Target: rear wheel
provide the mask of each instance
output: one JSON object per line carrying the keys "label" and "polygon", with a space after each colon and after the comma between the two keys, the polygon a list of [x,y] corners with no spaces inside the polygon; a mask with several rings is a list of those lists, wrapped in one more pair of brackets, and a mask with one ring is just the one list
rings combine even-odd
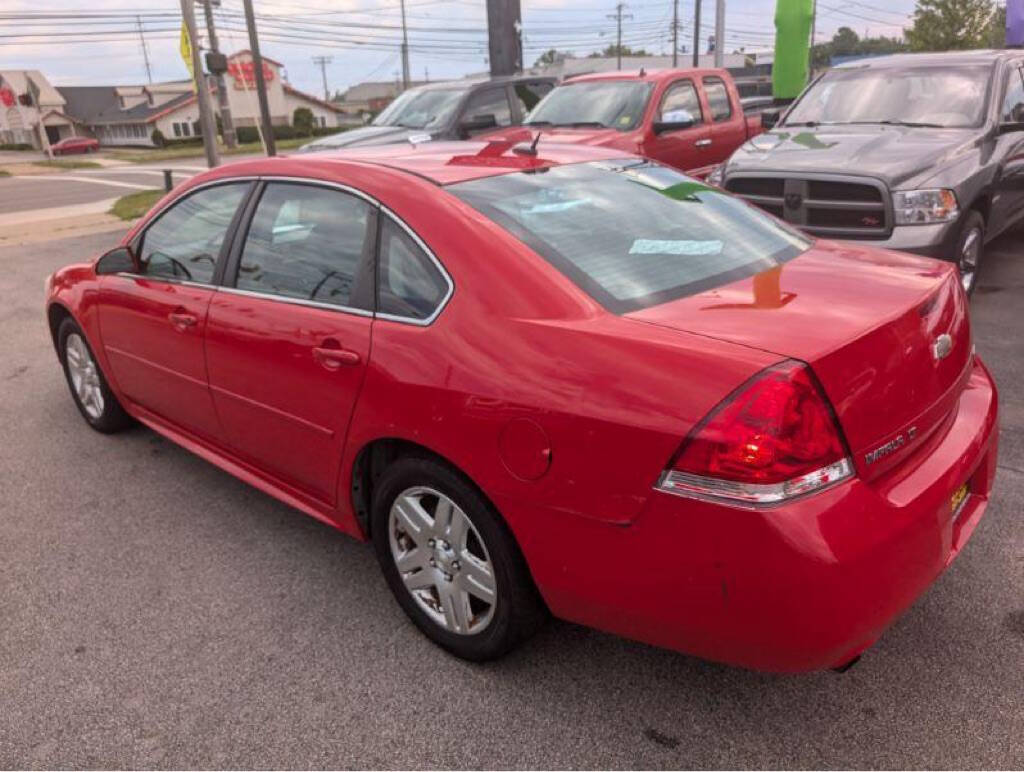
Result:
{"label": "rear wheel", "polygon": [[104,433],[113,433],[129,426],[133,422],[110,389],[80,328],[70,317],[61,322],[58,332],[58,341],[61,361],[72,396],[81,414],[92,428]]}
{"label": "rear wheel", "polygon": [[957,244],[955,259],[960,271],[961,282],[967,295],[973,294],[976,284],[984,249],[985,231],[985,220],[978,211],[971,211],[963,224]]}
{"label": "rear wheel", "polygon": [[458,474],[440,462],[428,458],[408,457],[397,460],[383,472],[374,493],[371,529],[376,554],[390,588],[407,615],[428,637],[457,656],[477,662],[500,657],[535,631],[544,617],[544,610],[519,550],[506,526],[480,494]]}

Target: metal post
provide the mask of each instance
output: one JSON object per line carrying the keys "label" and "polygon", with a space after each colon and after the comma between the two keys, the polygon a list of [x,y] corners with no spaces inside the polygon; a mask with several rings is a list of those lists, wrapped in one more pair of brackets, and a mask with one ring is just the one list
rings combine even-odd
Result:
{"label": "metal post", "polygon": [[679,21],[678,15],[679,7],[679,0],[674,0],[673,5],[672,41],[673,52],[672,55],[672,64],[673,68],[678,67],[678,52],[679,48],[678,43]]}
{"label": "metal post", "polygon": [[[222,72],[216,72],[215,77],[217,92],[218,108],[221,118],[223,139],[226,146],[233,149],[236,145],[236,134],[231,113],[225,79]],[[215,29],[211,0],[203,0],[205,19],[208,33],[210,50],[215,54],[219,53],[218,42]]]}
{"label": "metal post", "polygon": [[407,33],[405,10],[405,0],[401,0],[402,41],[401,48],[402,72],[402,86],[403,90],[408,89],[410,84],[410,76]]}
{"label": "metal post", "polygon": [[701,0],[694,0],[695,8],[694,35],[693,58],[692,56],[693,67],[699,67],[699,60],[701,41],[700,37],[701,15]]}
{"label": "metal post", "polygon": [[263,130],[263,135],[267,156],[276,156],[276,150],[263,70],[263,60],[259,50],[259,45],[256,24],[253,11],[252,0],[243,0],[245,14],[254,69]]}
{"label": "metal post", "polygon": [[330,101],[328,84],[326,72],[326,65],[332,62],[333,57],[329,56],[314,56],[311,61],[320,66],[322,72],[322,76],[324,95],[324,101]]}
{"label": "metal post", "polygon": [[181,0],[183,19],[187,29],[191,43],[193,64],[204,149],[208,166],[212,168],[219,165],[216,128],[213,116],[208,85],[203,69],[203,64],[198,43],[193,3],[194,0]]}
{"label": "metal post", "polygon": [[164,169],[163,171],[164,185],[165,192],[169,192],[173,189],[172,171],[171,169]]}
{"label": "metal post", "polygon": [[725,0],[716,0],[715,42],[715,55],[714,57],[715,67],[721,68],[724,64],[725,44]]}

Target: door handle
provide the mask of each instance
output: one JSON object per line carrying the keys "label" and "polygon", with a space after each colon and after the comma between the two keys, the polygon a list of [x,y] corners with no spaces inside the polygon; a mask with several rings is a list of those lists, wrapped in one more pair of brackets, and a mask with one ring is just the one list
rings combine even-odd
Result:
{"label": "door handle", "polygon": [[178,330],[183,331],[196,325],[198,322],[197,316],[187,313],[175,311],[167,315],[169,320]]}
{"label": "door handle", "polygon": [[329,370],[336,370],[343,366],[351,366],[358,365],[361,361],[361,357],[357,352],[341,348],[317,346],[313,348],[312,352],[315,360],[324,367]]}
{"label": "door handle", "polygon": [[713,141],[710,139],[702,139],[696,141],[695,144],[696,147],[707,147],[712,145]]}

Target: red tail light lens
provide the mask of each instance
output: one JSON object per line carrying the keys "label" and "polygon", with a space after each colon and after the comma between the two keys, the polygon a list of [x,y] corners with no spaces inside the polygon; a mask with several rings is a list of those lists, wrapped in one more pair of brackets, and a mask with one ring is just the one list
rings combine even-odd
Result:
{"label": "red tail light lens", "polygon": [[797,361],[787,361],[761,373],[720,404],[688,438],[658,483],[659,489],[682,495],[742,502],[754,505],[772,505],[825,487],[852,476],[853,468],[834,416],[827,400],[807,366]]}

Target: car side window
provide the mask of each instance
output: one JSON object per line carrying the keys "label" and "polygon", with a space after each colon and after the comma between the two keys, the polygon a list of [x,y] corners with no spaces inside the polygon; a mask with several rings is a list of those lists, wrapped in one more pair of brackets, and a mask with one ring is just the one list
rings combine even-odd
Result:
{"label": "car side window", "polygon": [[1007,122],[1024,122],[1024,73],[1021,69],[1014,69],[1009,73],[1005,97],[1001,112],[1001,120]]}
{"label": "car side window", "polygon": [[249,188],[250,182],[235,182],[204,188],[171,205],[145,231],[138,249],[140,257],[140,272],[147,276],[205,283],[212,283],[219,254],[236,211]]}
{"label": "car side window", "polygon": [[704,123],[703,114],[696,89],[692,81],[688,80],[682,80],[674,83],[669,87],[662,99],[657,120],[661,120],[665,114],[678,111],[687,111],[693,118],[695,126]]}
{"label": "car side window", "polygon": [[242,250],[235,285],[238,289],[353,308],[357,282],[370,280],[363,268],[369,264],[368,230],[372,221],[370,204],[351,194],[335,189],[299,183],[272,182],[267,184],[253,215]]}
{"label": "car side window", "polygon": [[444,276],[436,265],[410,235],[390,217],[383,216],[381,222],[378,268],[378,313],[416,320],[425,320],[432,316],[447,295],[449,286]]}
{"label": "car side window", "polygon": [[712,121],[716,123],[729,120],[732,116],[732,106],[725,83],[718,77],[708,77],[703,80],[704,86],[712,116]]}
{"label": "car side window", "polygon": [[554,84],[547,82],[522,82],[514,85],[513,90],[520,107],[521,113],[525,116],[545,96],[552,90]]}
{"label": "car side window", "polygon": [[510,126],[512,121],[511,111],[505,87],[484,89],[471,96],[463,112],[464,119],[471,120],[478,116],[487,115],[493,115],[497,126]]}

